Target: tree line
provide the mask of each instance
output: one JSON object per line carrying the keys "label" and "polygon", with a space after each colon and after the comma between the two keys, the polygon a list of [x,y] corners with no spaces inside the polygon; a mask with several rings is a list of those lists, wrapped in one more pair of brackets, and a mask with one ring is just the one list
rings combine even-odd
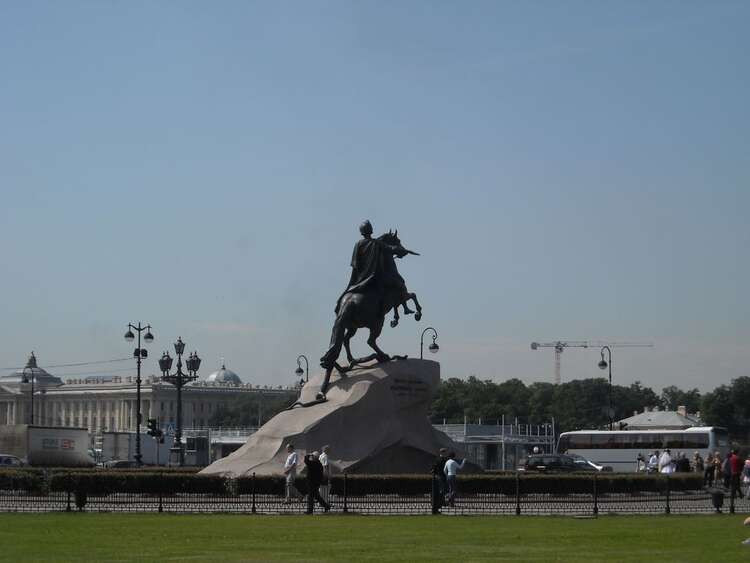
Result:
{"label": "tree line", "polygon": [[[494,423],[504,415],[507,424],[517,418],[525,423],[540,424],[550,422],[553,417],[560,432],[579,429],[606,428],[609,422],[609,382],[603,378],[575,380],[557,385],[551,383],[537,382],[527,385],[515,378],[498,383],[473,377],[466,379],[450,378],[442,382],[433,401],[430,415],[433,423],[462,423],[465,416],[474,423],[480,419],[486,423]],[[644,408],[675,411],[678,406],[685,406],[689,414],[700,412],[702,421],[707,425],[726,427],[734,439],[745,442],[750,428],[750,377],[739,377],[727,385],[723,385],[703,394],[697,389],[683,390],[675,386],[664,387],[660,394],[638,381],[628,386],[612,385],[611,400],[614,422],[629,417],[636,412],[643,412]]]}
{"label": "tree line", "polygon": [[[430,417],[433,423],[462,423],[466,417],[473,422],[495,423],[504,415],[507,424],[517,418],[524,423],[533,424],[549,423],[553,417],[559,432],[570,430],[604,428],[608,426],[609,385],[607,379],[599,378],[575,380],[556,385],[551,383],[537,382],[528,385],[514,378],[498,383],[473,377],[466,379],[450,378],[441,382],[431,406]],[[628,386],[613,385],[611,401],[614,422],[629,417],[647,407],[673,411],[683,405],[691,415],[699,412],[705,425],[726,427],[733,439],[747,443],[750,430],[750,377],[739,377],[729,384],[716,387],[713,391],[702,393],[697,389],[683,390],[675,386],[664,387],[659,393],[637,381]],[[212,426],[258,426],[289,406],[297,398],[295,393],[287,395],[246,395],[217,410],[209,421]]]}

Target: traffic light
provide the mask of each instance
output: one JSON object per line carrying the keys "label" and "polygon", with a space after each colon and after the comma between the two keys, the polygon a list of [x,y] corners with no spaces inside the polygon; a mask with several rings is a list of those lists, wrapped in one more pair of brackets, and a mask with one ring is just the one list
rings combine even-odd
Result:
{"label": "traffic light", "polygon": [[161,434],[161,430],[157,426],[157,419],[149,418],[147,422],[147,428],[148,426],[147,434],[153,437],[158,437],[159,434]]}

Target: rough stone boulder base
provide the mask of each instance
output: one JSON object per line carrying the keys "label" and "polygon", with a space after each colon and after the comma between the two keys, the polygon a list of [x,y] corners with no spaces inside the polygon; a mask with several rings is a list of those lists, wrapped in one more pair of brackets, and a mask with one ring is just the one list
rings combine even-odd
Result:
{"label": "rough stone boulder base", "polygon": [[[328,443],[331,447],[330,458],[336,470],[352,473],[385,474],[429,472],[439,448],[443,447],[460,451],[455,443],[443,433],[434,429],[427,416],[429,406],[440,379],[439,364],[433,361],[412,359],[385,363],[353,370],[346,378],[335,378],[328,392],[326,402],[306,407],[299,407],[280,413],[265,424],[237,451],[202,470],[201,474],[222,474],[235,477],[254,473],[261,475],[281,473],[287,454],[284,446],[291,441],[299,452],[301,468],[304,454],[320,449]],[[300,400],[305,403],[314,401],[324,377],[319,373],[304,386]]]}

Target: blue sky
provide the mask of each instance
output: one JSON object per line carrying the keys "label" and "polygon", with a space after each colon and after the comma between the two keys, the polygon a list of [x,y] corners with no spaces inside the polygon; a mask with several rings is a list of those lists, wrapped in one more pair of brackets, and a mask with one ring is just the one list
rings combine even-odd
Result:
{"label": "blue sky", "polygon": [[[747,2],[226,2],[7,2],[0,4],[0,291],[0,367],[18,366],[33,348],[44,365],[129,356],[132,350],[121,338],[129,321],[154,324],[153,359],[179,335],[204,358],[203,376],[219,366],[221,356],[248,383],[291,384],[297,354],[305,353],[314,367],[327,346],[336,298],[348,281],[350,255],[360,221],[369,217],[378,232],[397,227],[405,245],[422,253],[399,262],[402,275],[426,308],[422,323],[408,318],[380,338],[387,352],[417,355],[423,327],[438,329],[443,376],[552,381],[553,353],[528,350],[531,340],[653,341],[655,348],[614,350],[614,382],[707,389],[750,373],[748,288],[750,112]],[[563,380],[599,375],[597,351],[570,349],[563,356]],[[366,354],[363,336],[353,346]],[[84,370],[58,369],[61,376]]]}

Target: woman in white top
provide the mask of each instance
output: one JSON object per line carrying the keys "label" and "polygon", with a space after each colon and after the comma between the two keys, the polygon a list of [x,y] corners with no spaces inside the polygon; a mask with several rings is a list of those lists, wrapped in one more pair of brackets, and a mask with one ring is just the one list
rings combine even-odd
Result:
{"label": "woman in white top", "polygon": [[444,472],[447,478],[448,494],[448,504],[453,507],[456,494],[456,478],[458,470],[463,469],[466,459],[463,459],[459,464],[455,459],[456,455],[455,452],[450,452],[444,468]]}

